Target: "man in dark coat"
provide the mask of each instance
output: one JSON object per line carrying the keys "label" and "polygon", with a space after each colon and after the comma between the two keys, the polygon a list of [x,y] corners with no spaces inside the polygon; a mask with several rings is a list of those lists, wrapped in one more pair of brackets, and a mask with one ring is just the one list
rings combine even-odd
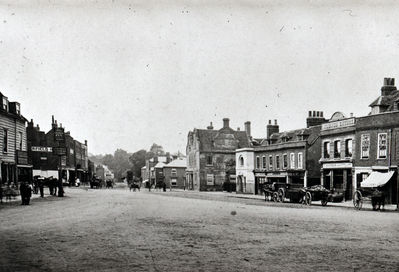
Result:
{"label": "man in dark coat", "polygon": [[43,199],[44,195],[44,180],[42,179],[38,179],[38,185],[40,193],[40,195]]}
{"label": "man in dark coat", "polygon": [[22,201],[21,205],[25,205],[26,203],[26,195],[25,197],[26,191],[26,185],[23,181],[20,185],[19,191],[20,190],[21,201]]}
{"label": "man in dark coat", "polygon": [[63,184],[62,179],[59,179],[58,182],[58,197],[63,197],[64,195]]}

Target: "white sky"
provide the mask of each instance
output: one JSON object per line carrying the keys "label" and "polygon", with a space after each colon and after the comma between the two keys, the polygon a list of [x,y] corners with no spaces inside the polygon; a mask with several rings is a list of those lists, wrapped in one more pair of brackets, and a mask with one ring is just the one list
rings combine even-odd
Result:
{"label": "white sky", "polygon": [[168,151],[185,151],[187,133],[195,127],[204,129],[212,120],[216,129],[222,127],[222,117],[230,117],[231,128],[243,127],[244,121],[251,120],[253,137],[264,137],[268,119],[278,119],[281,131],[304,127],[308,110],[322,110],[328,118],[336,111],[352,112],[357,116],[368,114],[368,106],[379,94],[384,77],[399,77],[398,65],[399,45],[399,5],[394,2],[333,1],[164,1],[113,1],[0,1],[0,90],[12,101],[19,101],[25,118],[33,120],[47,131],[50,127],[52,114],[78,140],[88,139],[90,153],[112,153],[117,147],[132,152],[142,148],[148,149],[153,142],[160,144]]}

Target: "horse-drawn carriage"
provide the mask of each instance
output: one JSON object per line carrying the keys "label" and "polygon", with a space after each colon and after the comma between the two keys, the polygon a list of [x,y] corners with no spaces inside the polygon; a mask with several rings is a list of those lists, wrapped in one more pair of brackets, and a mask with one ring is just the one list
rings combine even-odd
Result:
{"label": "horse-drawn carriage", "polygon": [[382,187],[390,180],[394,172],[392,171],[386,173],[376,172],[372,172],[367,179],[360,183],[360,187],[354,192],[353,197],[353,202],[355,209],[359,210],[362,208],[364,201],[370,201],[372,206],[373,210],[380,210],[382,205],[383,208],[385,204],[385,195],[384,191]]}
{"label": "horse-drawn carriage", "polygon": [[95,188],[98,189],[102,188],[102,183],[103,183],[101,179],[95,178],[94,179],[90,181],[90,188],[93,189]]}
{"label": "horse-drawn carriage", "polygon": [[322,206],[326,206],[331,196],[330,190],[326,189],[321,185],[317,185],[309,187],[304,187],[300,184],[292,184],[273,182],[275,183],[266,183],[264,187],[265,201],[284,202],[288,199],[289,202],[298,203],[302,203],[310,206],[312,201],[321,201]]}

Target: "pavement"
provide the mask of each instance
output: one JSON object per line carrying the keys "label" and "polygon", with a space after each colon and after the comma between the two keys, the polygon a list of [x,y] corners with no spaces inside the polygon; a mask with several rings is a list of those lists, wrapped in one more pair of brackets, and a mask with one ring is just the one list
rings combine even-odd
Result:
{"label": "pavement", "polygon": [[[167,190],[167,192],[178,192],[195,195],[199,194],[206,195],[217,195],[232,198],[249,199],[265,201],[264,195],[244,194],[238,194],[234,192],[229,193],[229,192],[214,191],[208,192],[200,191],[202,192],[186,190],[178,189],[174,189],[172,190]],[[330,207],[347,208],[354,209],[354,206],[352,200],[341,202],[328,202],[327,206]],[[385,211],[398,211],[397,206],[398,205],[386,204],[384,208]],[[372,206],[370,202],[363,202],[362,210],[372,210]],[[316,206],[322,206],[321,201],[312,201],[311,205]]]}

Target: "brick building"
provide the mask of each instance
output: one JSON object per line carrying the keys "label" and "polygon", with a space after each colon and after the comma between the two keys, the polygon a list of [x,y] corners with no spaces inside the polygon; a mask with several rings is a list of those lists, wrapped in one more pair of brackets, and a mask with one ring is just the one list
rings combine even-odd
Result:
{"label": "brick building", "polygon": [[172,188],[185,189],[186,185],[185,181],[186,177],[186,166],[187,164],[186,159],[176,159],[163,166],[164,183],[165,181],[167,188]]}
{"label": "brick building", "polygon": [[318,184],[320,180],[320,166],[319,162],[320,154],[320,140],[319,135],[321,123],[326,122],[321,112],[310,112],[307,121],[308,128],[282,132],[279,132],[279,127],[276,120],[273,125],[270,119],[266,129],[266,138],[256,139],[252,139],[252,148],[245,148],[236,150],[237,188],[237,192],[256,194],[262,194],[263,184],[267,182],[278,182],[294,184],[300,184],[304,186],[308,186]]}
{"label": "brick building", "polygon": [[[46,133],[41,131],[39,126],[35,127],[32,120],[28,124],[27,133],[29,152],[29,156],[32,160],[33,168],[33,175],[39,175],[45,177],[53,176],[54,177],[59,178],[59,171],[61,171],[61,176],[68,182],[74,183],[76,177],[80,179],[81,182],[87,182],[89,179],[89,171],[87,141],[83,144],[75,140],[70,134],[70,132],[65,132],[63,140],[60,142],[55,139],[56,130],[63,129],[62,124],[58,124],[56,120],[52,117],[51,129]],[[65,148],[65,154],[60,156],[54,153],[54,150],[61,147],[61,148]]]}
{"label": "brick building", "polygon": [[17,102],[10,102],[6,96],[0,93],[0,152],[0,172],[1,184],[8,184],[12,183],[16,184],[22,181],[26,181],[30,182],[32,179],[32,165],[29,165],[27,149],[26,124],[27,120],[22,116],[20,104]]}
{"label": "brick building", "polygon": [[235,149],[248,148],[251,146],[250,141],[250,127],[248,122],[246,126],[247,131],[233,130],[229,125],[229,119],[224,117],[222,129],[214,130],[212,124],[205,129],[195,129],[188,134],[186,150],[187,158],[186,180],[188,189],[194,190],[205,191],[223,190],[223,186],[231,182],[235,183]]}

